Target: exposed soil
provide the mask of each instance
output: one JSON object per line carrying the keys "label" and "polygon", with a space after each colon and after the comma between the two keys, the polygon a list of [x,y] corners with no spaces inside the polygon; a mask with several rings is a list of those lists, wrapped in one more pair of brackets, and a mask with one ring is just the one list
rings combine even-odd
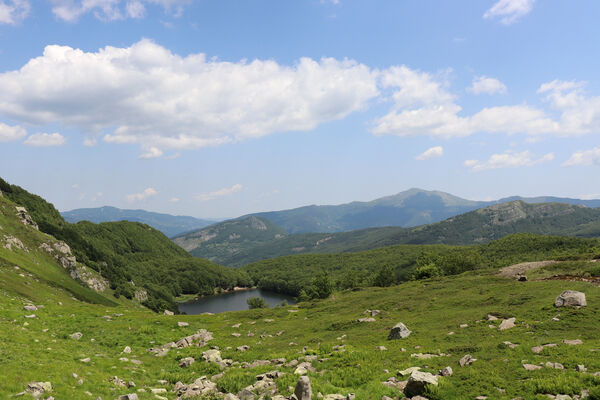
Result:
{"label": "exposed soil", "polygon": [[514,278],[516,279],[520,276],[524,274],[528,271],[549,265],[557,263],[557,261],[553,260],[549,260],[545,261],[531,262],[520,263],[505,267],[501,269],[498,275],[509,278]]}

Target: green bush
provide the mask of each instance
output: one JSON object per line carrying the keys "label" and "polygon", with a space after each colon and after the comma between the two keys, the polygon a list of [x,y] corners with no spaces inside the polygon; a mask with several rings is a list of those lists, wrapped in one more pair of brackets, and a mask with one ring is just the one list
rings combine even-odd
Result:
{"label": "green bush", "polygon": [[247,303],[250,309],[267,308],[267,304],[264,298],[258,297],[254,297],[247,299]]}

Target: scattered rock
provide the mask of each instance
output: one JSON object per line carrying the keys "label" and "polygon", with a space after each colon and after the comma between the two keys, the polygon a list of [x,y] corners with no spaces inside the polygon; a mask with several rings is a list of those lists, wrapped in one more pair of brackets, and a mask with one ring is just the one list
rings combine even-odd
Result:
{"label": "scattered rock", "polygon": [[369,317],[364,317],[366,318],[361,318],[357,320],[360,322],[374,322],[376,321],[375,318]]}
{"label": "scattered rock", "polygon": [[179,363],[179,367],[184,368],[191,366],[195,361],[196,360],[192,357],[187,357],[182,359],[181,359]]}
{"label": "scattered rock", "polygon": [[544,348],[551,347],[557,347],[557,344],[551,343],[550,344],[546,344],[538,346],[532,347],[531,349],[534,353],[538,354],[542,352]]}
{"label": "scattered rock", "polygon": [[438,378],[430,373],[418,371],[413,371],[410,376],[404,391],[406,395],[411,397],[420,395],[424,393],[426,387],[430,385],[434,386],[438,386]]}
{"label": "scattered rock", "polygon": [[448,366],[439,371],[439,375],[447,377],[452,375],[453,373],[452,367]]}
{"label": "scattered rock", "polygon": [[459,360],[459,364],[462,368],[463,367],[466,365],[472,365],[477,359],[474,358],[470,355],[465,355]]}
{"label": "scattered rock", "polygon": [[468,324],[460,324],[459,327],[462,328],[467,328],[468,326]]}
{"label": "scattered rock", "polygon": [[37,311],[38,309],[39,308],[34,305],[33,305],[29,304],[31,305],[25,305],[24,308],[26,311]]}
{"label": "scattered rock", "polygon": [[402,322],[398,322],[391,330],[388,336],[388,340],[392,340],[401,339],[408,337],[411,333],[411,332]]}
{"label": "scattered rock", "polygon": [[569,290],[565,290],[555,300],[555,307],[576,306],[587,306],[585,294],[581,292]]}
{"label": "scattered rock", "polygon": [[572,340],[568,340],[566,339],[562,341],[564,344],[571,345],[579,345],[583,344],[582,340],[578,339]]}
{"label": "scattered rock", "polygon": [[384,346],[376,346],[376,350],[385,351],[388,349]]}
{"label": "scattered rock", "polygon": [[69,337],[74,340],[80,340],[83,335],[81,332],[76,332],[72,334]]}
{"label": "scattered rock", "polygon": [[406,376],[412,374],[412,372],[417,371],[418,371],[422,368],[418,367],[411,367],[404,370],[398,372],[398,374],[402,376]]}
{"label": "scattered rock", "polygon": [[169,310],[164,310],[164,315],[166,315],[173,316],[174,314],[175,313]]}
{"label": "scattered rock", "polygon": [[516,318],[513,317],[508,319],[503,320],[499,327],[499,330],[506,330],[515,327],[515,324]]}
{"label": "scattered rock", "polygon": [[189,323],[187,322],[181,322],[181,321],[177,323],[178,325],[178,327],[188,327],[189,325]]}
{"label": "scattered rock", "polygon": [[503,344],[512,349],[517,347],[519,345],[517,344],[512,343],[509,341],[504,341]]}
{"label": "scattered rock", "polygon": [[523,364],[524,369],[528,370],[529,371],[538,370],[542,368],[542,367],[537,365],[531,364]]}
{"label": "scattered rock", "polygon": [[52,392],[52,384],[49,382],[32,382],[27,385],[26,392],[31,394],[34,398],[38,398],[40,397],[45,393]]}
{"label": "scattered rock", "polygon": [[298,400],[311,400],[312,396],[312,391],[311,387],[310,380],[307,376],[301,376],[298,380],[295,390],[294,389],[294,394]]}
{"label": "scattered rock", "polygon": [[139,399],[136,393],[133,393],[129,394],[122,395],[117,399],[122,400],[139,400]]}
{"label": "scattered rock", "polygon": [[579,372],[586,372],[587,370],[587,369],[583,364],[582,366],[581,364],[576,366],[575,370]]}
{"label": "scattered rock", "polygon": [[238,347],[237,346],[236,350],[241,352],[245,352],[245,351],[249,350],[250,347],[247,345],[243,345]]}

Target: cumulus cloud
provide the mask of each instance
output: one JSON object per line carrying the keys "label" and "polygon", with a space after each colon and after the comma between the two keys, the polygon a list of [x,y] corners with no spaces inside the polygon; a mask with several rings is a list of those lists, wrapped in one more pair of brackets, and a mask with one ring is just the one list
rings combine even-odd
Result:
{"label": "cumulus cloud", "polygon": [[[448,138],[466,136],[480,132],[513,134],[520,133],[532,136],[543,135],[552,135],[560,137],[567,137],[591,134],[600,130],[600,96],[589,96],[584,92],[585,82],[555,80],[541,85],[537,91],[542,101],[550,107],[536,107],[525,104],[499,106],[484,108],[470,115],[463,115],[461,107],[442,82],[438,82],[434,76],[422,73],[406,81],[397,83],[397,88],[392,85],[394,104],[390,112],[374,121],[373,134],[380,135],[414,136],[421,135]],[[417,87],[422,87],[424,91],[413,96],[407,93],[418,92]]]}
{"label": "cumulus cloud", "polygon": [[443,154],[443,147],[441,146],[436,146],[430,148],[421,154],[415,157],[416,160],[421,160],[419,161],[427,160],[432,158],[441,157]]}
{"label": "cumulus cloud", "polygon": [[508,151],[502,154],[493,154],[487,161],[473,160],[465,160],[464,165],[475,172],[493,169],[505,168],[528,167],[551,161],[555,158],[554,153],[550,153],[538,158],[529,151],[515,152]]}
{"label": "cumulus cloud", "polygon": [[52,12],[59,18],[68,22],[73,22],[77,20],[82,16],[91,12],[98,19],[104,21],[112,21],[130,18],[138,19],[143,18],[146,14],[146,5],[152,5],[161,6],[166,12],[175,16],[180,16],[183,11],[184,6],[192,2],[190,0],[52,0],[53,5]]}
{"label": "cumulus cloud", "polygon": [[0,74],[0,113],[35,124],[57,123],[76,128],[91,137],[105,131],[104,141],[111,143],[138,143],[144,148],[195,148],[256,138],[277,132],[310,130],[322,123],[342,118],[366,107],[367,103],[378,95],[377,74],[365,65],[348,60],[302,58],[293,66],[281,65],[271,60],[228,62],[206,59],[203,53],[181,57],[148,40],[143,40],[127,48],[109,47],[90,53],[64,46],[47,46],[42,56],[31,60],[19,70]]}
{"label": "cumulus cloud", "polygon": [[155,147],[150,147],[143,153],[139,156],[139,158],[144,159],[151,159],[160,157],[163,155],[163,151]]}
{"label": "cumulus cloud", "polygon": [[497,79],[484,76],[479,76],[474,78],[471,86],[466,90],[474,94],[488,94],[492,95],[497,93],[504,94],[507,92],[507,87],[502,82]]}
{"label": "cumulus cloud", "polygon": [[18,140],[22,138],[27,135],[27,131],[23,128],[19,126],[11,126],[0,122],[0,142],[6,142]]}
{"label": "cumulus cloud", "polygon": [[159,193],[154,189],[150,187],[144,190],[144,191],[140,193],[130,194],[126,196],[126,200],[131,203],[137,201],[141,201],[153,196],[157,195]]}
{"label": "cumulus cloud", "polygon": [[227,196],[240,191],[244,188],[241,184],[236,184],[229,188],[225,188],[215,191],[198,195],[196,198],[201,201],[207,201],[212,200],[216,198]]}
{"label": "cumulus cloud", "polygon": [[483,17],[487,19],[494,19],[498,18],[502,24],[509,25],[515,22],[532,11],[535,0],[499,0],[489,9],[484,13]]}
{"label": "cumulus cloud", "polygon": [[586,166],[595,165],[600,165],[600,147],[596,147],[589,150],[584,150],[575,152],[566,162],[561,165],[565,166],[575,166],[582,165]]}
{"label": "cumulus cloud", "polygon": [[23,21],[27,17],[29,13],[31,8],[30,4],[28,0],[0,0],[0,24],[6,24],[15,25]]}
{"label": "cumulus cloud", "polygon": [[66,143],[66,138],[62,135],[58,133],[36,133],[31,135],[23,142],[25,145],[37,147],[46,147],[61,146]]}

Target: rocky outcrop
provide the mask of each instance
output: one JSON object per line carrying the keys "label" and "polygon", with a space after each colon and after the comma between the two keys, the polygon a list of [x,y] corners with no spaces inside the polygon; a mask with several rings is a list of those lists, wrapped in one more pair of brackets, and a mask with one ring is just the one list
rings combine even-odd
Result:
{"label": "rocky outcrop", "polygon": [[501,330],[506,330],[515,327],[515,324],[516,318],[513,317],[513,318],[506,319],[501,322],[498,329]]}
{"label": "rocky outcrop", "polygon": [[408,337],[412,332],[401,322],[398,322],[391,330],[388,336],[388,340],[392,340],[401,339]]}
{"label": "rocky outcrop", "polygon": [[213,340],[212,333],[204,329],[202,329],[193,335],[182,338],[175,342],[170,342],[159,347],[152,348],[148,349],[149,352],[154,354],[158,357],[162,357],[166,355],[170,349],[175,348],[183,348],[192,346],[196,346],[201,347],[206,345],[208,341]]}
{"label": "rocky outcrop", "polygon": [[39,228],[37,224],[28,213],[26,209],[24,207],[18,206],[16,208],[16,214],[20,221],[22,223],[27,226],[29,226],[37,230],[39,230]]}
{"label": "rocky outcrop", "polygon": [[577,306],[587,306],[585,294],[581,292],[569,290],[565,290],[556,299],[554,303],[556,307]]}
{"label": "rocky outcrop", "polygon": [[24,245],[21,240],[15,237],[9,235],[5,235],[4,238],[4,245],[3,247],[7,249],[12,251],[13,249],[14,248],[22,250],[26,252],[30,251],[24,246]]}
{"label": "rocky outcrop", "polygon": [[134,294],[135,299],[139,302],[142,303],[143,303],[148,300],[148,294],[146,290],[144,289],[137,289]]}

